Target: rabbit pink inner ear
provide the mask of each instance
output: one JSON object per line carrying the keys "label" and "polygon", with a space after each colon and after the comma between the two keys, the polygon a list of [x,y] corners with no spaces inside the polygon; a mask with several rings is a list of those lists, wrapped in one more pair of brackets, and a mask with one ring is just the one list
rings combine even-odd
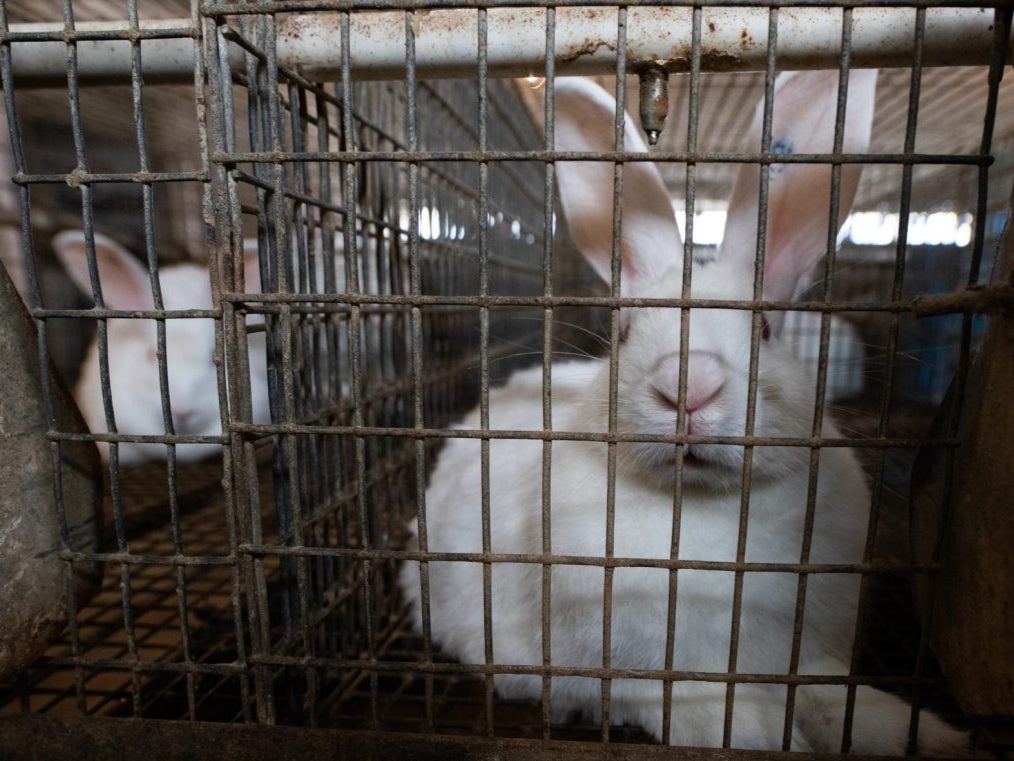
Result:
{"label": "rabbit pink inner ear", "polygon": [[[647,161],[628,161],[624,165],[621,213],[621,240],[620,253],[622,260],[621,293],[627,295],[638,292],[668,269],[681,263],[682,246],[669,195],[654,163]],[[558,161],[556,165],[562,208],[573,241],[605,282],[611,282],[613,241],[614,197],[614,163],[610,161]],[[556,81],[555,149],[561,151],[588,152],[611,152],[615,150],[614,122],[616,105],[614,99],[599,86],[586,79],[564,78]],[[626,152],[647,152],[647,147],[630,117],[625,114],[624,145]]]}
{"label": "rabbit pink inner ear", "polygon": [[[126,310],[144,310],[152,308],[153,302],[148,271],[135,257],[113,240],[99,233],[94,233],[94,246],[103,299],[107,308]],[[58,233],[53,240],[53,247],[70,277],[87,296],[94,296],[88,266],[86,239],[83,231],[74,230]]]}
{"label": "rabbit pink inner ear", "polygon": [[[832,170],[829,164],[773,164],[769,170],[764,297],[774,300],[789,300],[794,294],[799,278],[827,252]],[[784,74],[777,81],[772,124],[772,152],[790,154],[831,153],[833,145],[839,74],[836,70]],[[731,198],[722,255],[740,259],[742,269],[749,271],[755,258],[760,171],[756,165],[744,165],[738,174]],[[868,151],[872,124],[877,74],[876,69],[850,72],[843,150],[846,155]],[[861,172],[861,165],[847,164],[842,166],[835,233],[848,214],[854,200]],[[759,143],[764,102],[758,105],[752,128],[753,138]]]}

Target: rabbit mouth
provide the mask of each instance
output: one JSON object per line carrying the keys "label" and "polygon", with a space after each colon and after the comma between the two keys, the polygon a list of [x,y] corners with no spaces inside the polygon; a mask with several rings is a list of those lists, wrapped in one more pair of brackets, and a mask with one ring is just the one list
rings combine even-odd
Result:
{"label": "rabbit mouth", "polygon": [[[682,462],[685,469],[698,470],[715,467],[719,464],[707,458],[700,452],[698,447],[687,446],[684,450],[682,456]],[[661,459],[664,466],[670,468],[674,468],[680,456],[676,449],[667,447],[668,451]]]}
{"label": "rabbit mouth", "polygon": [[693,487],[721,487],[738,482],[741,473],[742,461],[735,458],[732,453],[714,449],[714,445],[700,445],[686,446],[681,454],[675,446],[664,444],[642,444],[621,451],[623,467],[640,479],[646,479],[664,490],[671,489],[676,479],[677,467],[677,458],[682,458],[682,480],[685,485]]}
{"label": "rabbit mouth", "polygon": [[683,455],[683,463],[684,467],[689,467],[698,468],[707,466],[709,463],[698,455],[694,450],[688,448]]}
{"label": "rabbit mouth", "polygon": [[[682,456],[684,473],[702,477],[709,473],[713,474],[719,472],[734,471],[741,468],[742,460],[730,457],[730,452],[717,448],[713,445],[706,446],[696,445],[686,447]],[[679,455],[677,451],[673,448],[665,459],[665,465],[674,469]]]}
{"label": "rabbit mouth", "polygon": [[[682,461],[684,470],[696,473],[707,470],[714,470],[723,468],[724,463],[709,457],[698,447],[687,447],[682,457]],[[675,466],[678,456],[674,451],[670,459],[671,465]]]}

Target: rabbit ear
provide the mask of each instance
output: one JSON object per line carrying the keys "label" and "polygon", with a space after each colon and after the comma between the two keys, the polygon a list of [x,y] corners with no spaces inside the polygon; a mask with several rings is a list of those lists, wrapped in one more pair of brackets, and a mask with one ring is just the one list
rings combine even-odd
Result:
{"label": "rabbit ear", "polygon": [[[152,308],[153,303],[148,271],[139,261],[120,245],[106,236],[96,232],[93,236],[96,259],[99,271],[102,294],[106,307],[125,310],[142,310]],[[89,273],[85,234],[80,230],[68,230],[57,234],[52,241],[53,248],[70,277],[85,294],[92,295],[92,287]]]}
{"label": "rabbit ear", "polygon": [[[626,162],[623,174],[621,233],[622,276],[621,291],[623,295],[636,294],[669,268],[681,264],[682,245],[670,199],[654,162]],[[556,167],[562,205],[570,234],[579,249],[606,283],[611,283],[614,203],[614,163],[607,161],[558,162]],[[598,152],[615,150],[614,120],[617,103],[601,87],[584,78],[560,78],[555,84],[555,149],[562,151]],[[630,116],[625,114],[625,151],[647,152],[647,148]]]}
{"label": "rabbit ear", "polygon": [[[827,251],[831,180],[830,164],[772,164],[769,172],[764,284],[764,298],[771,300],[792,299],[800,276]],[[781,74],[775,85],[771,141],[771,152],[790,154],[829,153],[833,150],[839,74],[836,70]],[[736,178],[730,202],[721,258],[736,260],[743,271],[752,273],[755,260],[760,166],[744,164]],[[873,117],[877,70],[858,70],[850,73],[843,145],[843,153],[863,153],[868,150]],[[844,164],[842,168],[836,232],[850,211],[860,178],[861,164]],[[750,133],[755,146],[760,148],[764,103],[759,103]]]}

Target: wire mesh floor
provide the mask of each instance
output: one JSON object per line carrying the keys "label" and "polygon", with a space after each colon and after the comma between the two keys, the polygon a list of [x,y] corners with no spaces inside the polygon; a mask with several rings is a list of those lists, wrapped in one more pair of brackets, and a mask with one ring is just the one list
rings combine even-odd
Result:
{"label": "wire mesh floor", "polygon": [[[166,672],[137,673],[112,665],[131,660],[150,665],[178,663],[185,659],[177,574],[165,563],[131,565],[129,577],[130,623],[134,636],[133,653],[126,631],[120,564],[108,563],[100,590],[79,613],[77,653],[68,634],[53,644],[42,659],[21,676],[16,688],[0,698],[0,715],[22,710],[35,713],[109,715],[134,712],[135,705],[141,715],[175,713],[164,704],[174,684],[186,680],[182,674],[172,675],[164,686]],[[185,567],[183,583],[187,598],[186,639],[189,659],[195,663],[223,662],[235,658],[235,640],[231,606],[233,577],[230,566],[213,564]],[[124,531],[133,553],[166,559],[174,556],[174,541],[165,491],[165,466],[161,464],[122,468],[121,488]],[[229,551],[220,484],[222,468],[216,461],[179,468],[180,534],[187,555],[225,555]],[[197,718],[225,720],[234,719],[209,704],[231,678],[220,678],[224,684],[204,686],[199,692],[203,700]],[[108,526],[111,512],[108,493],[104,510]],[[78,675],[74,662],[91,664]],[[185,699],[181,715],[187,714]]]}

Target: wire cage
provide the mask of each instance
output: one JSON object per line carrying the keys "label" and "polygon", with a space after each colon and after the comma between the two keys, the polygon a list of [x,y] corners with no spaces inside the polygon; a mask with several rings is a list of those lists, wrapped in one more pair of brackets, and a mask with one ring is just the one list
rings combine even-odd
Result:
{"label": "wire cage", "polygon": [[[933,301],[988,282],[1009,202],[1014,122],[1004,110],[1011,10],[958,3],[763,4],[630,5],[374,2],[196,3],[150,9],[128,0],[125,20],[103,3],[68,3],[51,19],[28,3],[0,2],[0,66],[11,139],[22,257],[3,261],[23,273],[23,297],[38,329],[42,368],[55,361],[86,415],[90,434],[48,426],[53,449],[88,440],[103,447],[105,546],[81,551],[64,535],[59,562],[102,566],[102,588],[70,611],[66,629],[37,661],[0,686],[0,737],[24,753],[48,726],[47,752],[149,752],[168,741],[192,757],[286,751],[481,757],[512,749],[531,758],[662,755],[698,709],[683,688],[706,684],[716,747],[846,752],[870,739],[854,723],[869,686],[908,701],[902,733],[912,754],[928,712],[968,731],[976,749],[1005,753],[1014,745],[1007,716],[987,724],[962,711],[933,656],[932,598],[925,585],[943,563],[908,502],[916,452],[939,452],[953,471],[959,423],[936,410],[960,402],[990,304]],[[739,432],[695,433],[691,352],[677,350],[669,430],[623,428],[617,418],[630,313],[664,312],[685,347],[697,316],[722,308],[748,314],[745,426]],[[828,166],[820,261],[784,299],[762,289],[768,190],[781,170],[803,165]],[[798,554],[790,561],[757,560],[748,549],[754,459],[769,447],[804,452]],[[640,167],[655,165],[673,215],[672,255],[682,263],[683,293],[644,296],[624,289],[625,225],[634,226]],[[858,556],[832,563],[811,555],[821,461],[852,450],[871,489]],[[701,298],[689,285],[726,252],[708,229],[735,212],[724,206],[742,166],[757,166],[753,296]],[[812,67],[834,72],[833,147],[792,158],[772,133],[778,72]],[[613,547],[625,511],[624,449],[644,443],[670,451],[664,554]],[[731,557],[696,557],[678,534],[693,525],[695,446],[737,448]],[[814,384],[806,432],[771,436],[755,418],[770,317]],[[617,107],[607,119],[611,145],[580,149],[554,142],[566,130],[557,97],[564,75],[591,74],[660,141],[649,155],[623,136],[640,128]],[[856,607],[844,672],[808,671],[801,659],[807,612],[825,577],[853,579]],[[585,520],[602,520],[603,551],[570,551],[553,484],[580,446],[601,448],[602,501]],[[788,578],[792,603],[786,642],[786,669],[754,673],[736,643],[753,635],[743,604],[756,577]],[[680,581],[713,577],[729,588],[720,663],[689,667],[678,654],[687,606]],[[595,603],[581,609],[598,645],[595,662],[560,662],[553,633],[568,574],[595,576]],[[624,578],[633,572],[659,575],[657,657],[625,661]],[[519,547],[498,536],[507,500],[496,489],[510,442],[532,456],[531,542]],[[882,67],[870,147],[851,152],[845,139],[851,71]],[[561,202],[563,166],[606,166],[606,214],[580,220]],[[605,367],[604,421],[560,428],[556,421],[586,390],[554,367]],[[838,690],[833,744],[811,743],[794,723],[815,688]],[[509,657],[501,583],[534,610],[531,659]],[[121,247],[143,273],[142,303],[121,303],[102,250]],[[768,745],[743,741],[743,696],[760,687],[774,700]],[[660,729],[651,729],[624,703],[629,684],[650,684]],[[604,280],[580,253],[589,228],[610,230]],[[467,548],[440,546],[441,525],[457,512],[476,530]],[[155,413],[138,425],[120,375],[155,400]],[[837,220],[848,212],[842,176],[865,167],[849,223],[836,242]],[[912,239],[932,213],[954,223],[947,240]],[[67,240],[78,241],[77,301],[67,301]],[[118,342],[142,340],[147,372],[135,372]],[[458,473],[435,472],[455,446],[474,446]],[[456,504],[439,485],[447,478],[478,484]],[[200,341],[207,371],[188,386],[190,351]],[[963,118],[950,124],[942,95],[961,89]],[[451,589],[450,566],[474,569],[470,588]],[[216,413],[205,428],[188,425],[206,401]],[[518,387],[527,406],[523,424],[509,416]],[[575,710],[562,684],[593,697]],[[103,718],[170,719],[172,724],[105,722]],[[195,262],[204,280],[172,279]],[[456,625],[448,595],[469,610]],[[755,106],[765,129],[750,137]]]}

